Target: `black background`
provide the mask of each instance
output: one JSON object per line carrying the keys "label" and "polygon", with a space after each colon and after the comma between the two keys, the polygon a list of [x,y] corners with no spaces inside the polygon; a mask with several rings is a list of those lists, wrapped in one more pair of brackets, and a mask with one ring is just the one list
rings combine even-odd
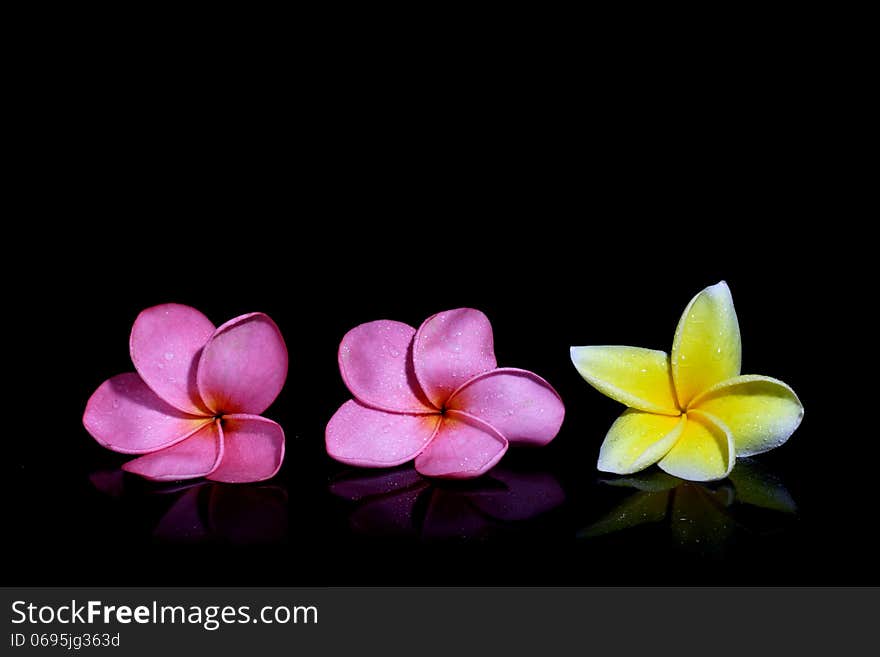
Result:
{"label": "black background", "polygon": [[[816,105],[811,80],[775,74],[741,78],[732,68],[718,78],[709,67],[685,79],[552,76],[531,70],[528,80],[367,83],[364,71],[290,92],[260,84],[230,92],[176,86],[157,96],[122,83],[111,95],[75,86],[58,88],[65,112],[37,106],[31,147],[17,165],[23,201],[14,211],[23,234],[7,241],[8,414],[7,441],[12,450],[6,543],[12,568],[6,583],[23,585],[660,584],[877,584],[872,552],[874,449],[870,390],[852,377],[876,358],[865,310],[875,303],[864,278],[873,267],[850,189],[858,181],[837,146],[850,137]],[[501,464],[522,473],[549,473],[564,491],[566,502],[531,519],[509,522],[489,518],[478,528],[429,539],[418,516],[405,536],[352,525],[356,505],[329,490],[338,477],[363,475],[330,460],[323,450],[323,426],[349,395],[338,374],[335,351],[343,334],[358,323],[386,317],[416,325],[433,312],[461,306],[479,307],[492,319],[498,364],[532,369],[552,383],[567,404],[566,422],[556,440],[543,450],[511,450]],[[723,278],[732,289],[743,335],[743,371],[781,378],[795,389],[806,407],[805,421],[786,446],[758,458],[791,491],[798,513],[762,516],[719,550],[683,549],[663,523],[584,541],[575,537],[629,494],[600,482],[594,465],[602,438],[621,407],[586,385],[569,363],[569,345],[619,343],[669,350],[678,317],[693,294]],[[168,301],[192,304],[218,323],[255,309],[269,313],[284,333],[292,360],[287,386],[265,415],[281,423],[287,435],[287,461],[273,483],[287,494],[287,514],[257,547],[216,534],[206,542],[168,543],[155,529],[176,496],[126,475],[122,496],[99,491],[89,478],[126,460],[97,446],[80,424],[86,399],[105,378],[132,369],[127,351],[129,328],[140,309]],[[468,485],[439,484],[436,489],[454,499],[468,498]],[[235,522],[248,524],[246,507]]]}

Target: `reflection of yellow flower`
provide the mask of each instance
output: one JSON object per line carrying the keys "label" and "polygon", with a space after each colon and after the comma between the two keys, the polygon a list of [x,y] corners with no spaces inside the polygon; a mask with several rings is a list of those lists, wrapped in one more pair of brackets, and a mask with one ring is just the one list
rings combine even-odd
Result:
{"label": "reflection of yellow flower", "polygon": [[792,389],[777,379],[755,375],[740,375],[741,349],[739,326],[728,286],[723,281],[698,293],[687,306],[676,329],[670,359],[665,352],[626,346],[571,347],[571,359],[581,375],[599,391],[629,407],[612,425],[599,452],[598,469],[623,475],[636,472],[656,463],[665,471],[680,478],[696,481],[723,479],[732,471],[736,456],[756,455],[785,443],[803,418],[803,407]]}
{"label": "reflection of yellow flower", "polygon": [[667,523],[678,543],[683,546],[699,546],[708,550],[723,548],[725,544],[738,528],[749,530],[748,526],[742,527],[733,508],[743,505],[792,514],[796,511],[795,502],[781,481],[748,458],[737,463],[726,481],[707,485],[687,482],[658,471],[605,481],[607,485],[635,489],[635,493],[626,499],[604,516],[577,534],[582,538],[591,538],[609,534],[646,524]]}

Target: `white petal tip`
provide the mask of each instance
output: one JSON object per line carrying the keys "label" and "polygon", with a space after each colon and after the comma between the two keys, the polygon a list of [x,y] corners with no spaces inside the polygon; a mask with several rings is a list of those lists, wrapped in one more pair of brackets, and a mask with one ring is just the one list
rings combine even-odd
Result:
{"label": "white petal tip", "polygon": [[598,471],[603,472],[614,474],[628,474],[624,470],[617,468],[611,464],[605,463],[600,459],[597,463],[596,467]]}
{"label": "white petal tip", "polygon": [[725,280],[722,280],[717,283],[713,285],[706,287],[703,291],[712,294],[719,294],[724,295],[731,296],[731,292],[729,286]]}

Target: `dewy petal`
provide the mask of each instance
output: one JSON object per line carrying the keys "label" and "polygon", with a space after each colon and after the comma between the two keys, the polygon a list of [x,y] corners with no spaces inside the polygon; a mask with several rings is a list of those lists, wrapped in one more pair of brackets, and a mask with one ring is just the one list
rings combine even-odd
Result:
{"label": "dewy petal", "polygon": [[276,422],[259,416],[242,414],[225,415],[223,419],[224,452],[218,466],[206,476],[209,480],[231,483],[242,483],[262,481],[273,477],[280,468],[284,457],[285,447],[285,438],[283,430]]}
{"label": "dewy petal", "polygon": [[413,345],[413,360],[415,372],[422,389],[428,398],[437,408],[441,408],[453,392],[470,378],[495,368],[497,364],[494,353],[493,333],[489,320],[482,312],[467,307],[439,313],[427,319],[417,331]]}
{"label": "dewy petal", "polygon": [[694,397],[716,384],[740,374],[741,360],[741,342],[738,322],[730,291],[726,283],[722,281],[703,290],[693,298],[686,308],[676,329],[671,356],[672,372],[675,389],[680,407],[685,410]]}
{"label": "dewy petal", "polygon": [[181,441],[207,423],[210,419],[185,414],[168,404],[157,396],[136,373],[125,373],[110,378],[99,387],[87,402],[83,423],[88,432],[103,446],[117,452],[132,454],[148,453],[167,447]]}
{"label": "dewy petal", "polygon": [[571,360],[582,377],[600,392],[632,408],[652,413],[677,416],[680,412],[674,394],[669,367],[669,360],[665,352],[629,346],[585,346],[570,348]]}
{"label": "dewy petal", "polygon": [[758,375],[742,375],[718,384],[693,400],[690,406],[720,420],[732,432],[737,456],[747,456],[761,453],[784,444],[799,425],[803,417],[803,407],[793,390],[781,381]]}
{"label": "dewy petal", "polygon": [[325,434],[326,449],[329,455],[336,460],[347,464],[364,467],[390,467],[404,463],[412,459],[430,442],[436,431],[441,418],[437,413],[431,415],[392,413],[368,407],[356,400],[350,400],[341,406],[328,423]]}
{"label": "dewy petal", "polygon": [[202,477],[211,472],[223,456],[224,448],[223,432],[218,421],[213,421],[185,440],[170,447],[146,455],[125,463],[122,468],[127,471],[155,481],[172,481]]}
{"label": "dewy petal", "polygon": [[171,303],[148,308],[140,313],[134,323],[130,338],[130,354],[135,367],[148,386],[166,402],[185,412],[195,414],[206,414],[207,409],[199,394],[196,379],[197,364],[202,349],[215,329],[213,323],[199,311],[189,306]]}
{"label": "dewy petal", "polygon": [[722,479],[729,474],[735,461],[735,451],[732,437],[728,429],[718,422],[696,410],[688,413],[685,426],[679,439],[664,458],[658,462],[659,467],[671,475],[692,481],[706,481]]}
{"label": "dewy petal", "polygon": [[673,417],[648,413],[628,408],[613,424],[607,434],[601,447],[597,467],[601,471],[623,474],[628,474],[640,471],[655,463],[666,455],[682,434],[687,421],[685,417]]}
{"label": "dewy petal", "polygon": [[379,320],[360,325],[351,330],[344,336],[339,348],[338,359],[341,375],[347,387],[355,397],[365,404],[386,411],[419,413],[436,411],[425,399],[416,378],[412,363],[412,345],[416,330],[407,324],[388,320]]}
{"label": "dewy petal", "polygon": [[557,434],[561,426],[565,412],[564,406],[557,392],[543,379],[532,372],[511,368],[501,368],[476,376],[454,393],[447,403],[447,408],[463,411],[490,424],[510,442],[543,445],[549,443]]}
{"label": "dewy petal", "polygon": [[264,313],[250,313],[233,319],[218,328],[210,338],[204,348],[199,362],[197,376],[198,388],[205,403],[215,413],[242,413],[258,415],[268,408],[280,392],[286,379],[288,367],[288,354],[284,340],[276,324]]}
{"label": "dewy petal", "polygon": [[432,441],[416,458],[415,465],[417,471],[426,476],[455,479],[461,479],[477,477],[489,470],[497,463],[507,450],[508,442],[497,430],[476,418],[470,417],[459,411],[449,410],[443,418],[441,425]]}

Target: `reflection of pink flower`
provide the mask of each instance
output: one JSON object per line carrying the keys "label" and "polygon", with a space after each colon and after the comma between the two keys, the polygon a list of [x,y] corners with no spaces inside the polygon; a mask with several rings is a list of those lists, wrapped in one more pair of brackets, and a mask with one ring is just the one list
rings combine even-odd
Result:
{"label": "reflection of pink flower", "polygon": [[284,489],[273,485],[249,486],[230,486],[222,484],[202,482],[193,484],[183,492],[156,525],[153,536],[158,541],[179,543],[226,542],[237,544],[283,543],[287,539],[288,523],[287,493]]}
{"label": "reflection of pink flower", "polygon": [[[288,534],[288,498],[286,490],[280,486],[263,484],[242,486],[202,481],[152,486],[147,491],[149,498],[156,500],[162,497],[177,496],[155,526],[153,536],[156,541],[180,543],[225,542],[237,544],[278,543],[286,541]],[[143,492],[136,485],[133,490],[127,490],[131,482],[121,469],[94,471],[90,476],[91,482],[99,492],[118,498],[133,498],[139,505],[144,499]],[[128,506],[122,506],[121,515],[130,516]]]}
{"label": "reflection of pink flower", "polygon": [[564,502],[565,495],[557,480],[550,473],[536,472],[525,473],[510,471],[500,466],[478,482],[446,484],[429,482],[410,468],[371,475],[344,478],[330,485],[333,494],[358,504],[349,519],[352,530],[358,533],[401,536],[418,535],[423,540],[473,538],[483,537],[498,528],[529,519],[550,511]]}
{"label": "reflection of pink flower", "polygon": [[116,452],[145,455],[124,464],[123,469],[153,480],[169,481],[202,477],[230,483],[258,481],[272,477],[280,467],[284,453],[284,435],[280,425],[259,415],[275,400],[286,380],[288,359],[285,343],[275,323],[263,313],[244,314],[217,328],[197,309],[177,304],[165,304],[143,310],[134,323],[130,339],[130,353],[137,373],[120,374],[105,381],[88,400],[83,420],[86,429],[102,445]]}
{"label": "reflection of pink flower", "polygon": [[339,348],[339,365],[343,379],[355,398],[345,403],[330,420],[325,433],[328,455],[341,462],[364,467],[393,467],[415,458],[416,471],[427,476],[450,478],[469,478],[481,475],[494,466],[507,450],[508,442],[544,445],[557,435],[565,413],[559,394],[544,380],[532,372],[510,368],[496,368],[491,324],[481,311],[465,308],[439,313],[427,319],[417,331],[404,323],[382,320],[363,324],[346,333]]}

